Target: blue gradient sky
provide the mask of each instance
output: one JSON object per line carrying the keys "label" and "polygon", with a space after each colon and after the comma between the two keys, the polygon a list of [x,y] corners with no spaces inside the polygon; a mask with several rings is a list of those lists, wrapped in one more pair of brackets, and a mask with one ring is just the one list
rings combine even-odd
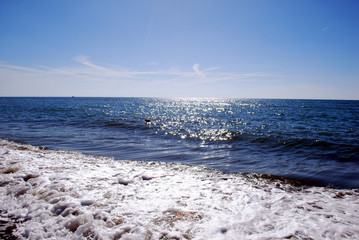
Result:
{"label": "blue gradient sky", "polygon": [[130,0],[113,1],[71,0],[50,1],[46,0],[1,0],[0,5],[0,96],[102,96],[125,97],[129,96],[172,97],[300,98],[349,99],[359,99],[359,1],[355,0],[232,0],[187,0],[150,0],[146,1]]}

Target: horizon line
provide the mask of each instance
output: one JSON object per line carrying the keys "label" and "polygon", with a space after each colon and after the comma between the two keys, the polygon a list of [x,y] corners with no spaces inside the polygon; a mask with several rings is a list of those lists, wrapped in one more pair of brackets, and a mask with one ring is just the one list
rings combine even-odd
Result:
{"label": "horizon line", "polygon": [[329,98],[301,98],[269,97],[213,97],[185,96],[172,96],[174,97],[168,96],[79,96],[73,95],[75,96],[0,96],[0,98],[146,98],[171,99],[184,99],[182,98],[193,99],[246,99],[251,100],[249,99],[266,100],[318,100],[339,101],[359,101],[359,99],[353,99],[347,98],[349,99]]}

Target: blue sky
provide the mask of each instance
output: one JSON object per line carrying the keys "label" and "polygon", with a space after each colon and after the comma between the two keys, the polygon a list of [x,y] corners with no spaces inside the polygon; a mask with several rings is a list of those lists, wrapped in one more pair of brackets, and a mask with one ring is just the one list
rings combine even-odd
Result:
{"label": "blue sky", "polygon": [[0,96],[68,96],[157,97],[216,97],[263,98],[359,99],[359,1],[355,0],[168,0],[106,0],[102,1],[82,0],[1,0],[0,5]]}

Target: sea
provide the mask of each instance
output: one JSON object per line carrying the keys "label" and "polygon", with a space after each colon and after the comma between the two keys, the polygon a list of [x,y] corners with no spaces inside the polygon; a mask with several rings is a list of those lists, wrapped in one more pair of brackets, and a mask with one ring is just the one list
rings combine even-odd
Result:
{"label": "sea", "polygon": [[202,166],[228,173],[236,173],[267,178],[285,179],[304,185],[326,187],[337,189],[350,189],[359,188],[359,101],[343,100],[246,99],[208,98],[136,98],[30,97],[1,97],[0,102],[0,139],[44,147],[45,149],[78,151],[85,154],[111,157],[118,161],[128,160],[179,163],[192,166]]}

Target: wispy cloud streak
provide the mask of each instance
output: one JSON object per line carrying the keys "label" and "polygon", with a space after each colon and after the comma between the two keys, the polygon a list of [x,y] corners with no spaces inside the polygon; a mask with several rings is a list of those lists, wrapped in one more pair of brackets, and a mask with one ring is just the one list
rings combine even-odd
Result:
{"label": "wispy cloud streak", "polygon": [[192,68],[193,68],[194,72],[201,78],[204,78],[205,76],[205,74],[203,72],[199,70],[199,64],[194,64]]}
{"label": "wispy cloud streak", "polygon": [[33,78],[60,79],[66,79],[86,81],[95,81],[102,82],[106,81],[127,82],[140,81],[147,82],[157,82],[161,81],[186,84],[196,84],[211,83],[223,81],[248,81],[271,77],[272,75],[264,72],[250,73],[237,73],[219,72],[217,67],[213,67],[202,70],[201,71],[198,63],[192,65],[192,71],[184,71],[178,68],[172,68],[163,70],[141,71],[130,70],[117,66],[105,67],[91,62],[89,57],[81,55],[73,58],[79,64],[78,66],[53,68],[47,67],[38,67],[34,68],[8,64],[0,61],[0,79],[11,75],[12,78],[27,76]]}

